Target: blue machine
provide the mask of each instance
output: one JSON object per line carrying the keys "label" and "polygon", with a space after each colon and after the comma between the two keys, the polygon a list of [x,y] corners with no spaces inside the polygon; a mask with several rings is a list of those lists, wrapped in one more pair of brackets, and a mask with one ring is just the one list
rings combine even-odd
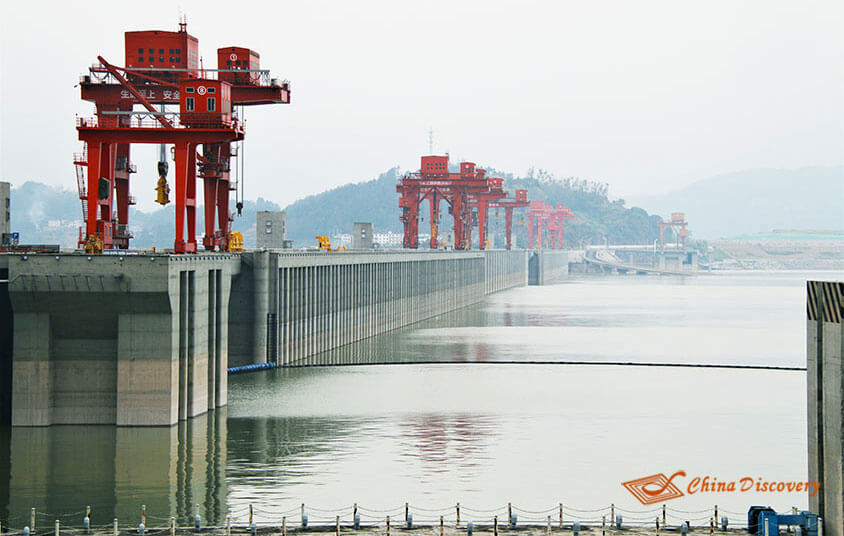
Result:
{"label": "blue machine", "polygon": [[765,536],[767,527],[767,536],[774,536],[779,535],[779,526],[799,526],[803,536],[818,536],[819,515],[806,511],[802,511],[796,514],[777,514],[771,507],[757,506],[751,506],[748,512],[748,531],[752,534],[759,536]]}

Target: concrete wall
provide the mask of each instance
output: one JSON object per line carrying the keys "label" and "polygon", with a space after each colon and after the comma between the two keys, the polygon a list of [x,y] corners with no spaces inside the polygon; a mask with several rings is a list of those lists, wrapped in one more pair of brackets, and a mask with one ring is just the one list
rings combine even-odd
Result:
{"label": "concrete wall", "polygon": [[[413,252],[290,252],[259,250],[242,254],[158,255],[12,255],[1,257],[9,265],[9,293],[14,326],[11,400],[13,426],[63,424],[170,425],[227,404],[227,367],[272,362],[281,365],[315,365],[314,355],[482,301],[486,294],[526,284],[528,271],[527,251]],[[550,252],[542,257],[542,281],[551,281],[565,273],[566,252]]]}
{"label": "concrete wall", "polygon": [[808,281],[807,287],[807,388],[809,481],[821,482],[820,492],[809,500],[810,510],[824,516],[824,535],[829,536],[844,536],[844,451],[844,436],[841,431],[844,418],[844,367],[842,360],[844,349],[844,283]]}
{"label": "concrete wall", "polygon": [[256,218],[256,246],[259,250],[263,248],[270,249],[280,249],[285,247],[286,233],[286,211],[258,211]]}
{"label": "concrete wall", "polygon": [[13,348],[14,322],[12,308],[8,290],[8,261],[6,257],[0,257],[0,427],[11,424],[11,405],[13,358]]}
{"label": "concrete wall", "polygon": [[[338,253],[294,252],[251,252],[244,255],[244,268],[235,283],[230,305],[231,331],[229,356],[231,367],[273,361],[280,365],[309,365],[309,358],[319,353],[481,301],[488,291],[488,276],[494,278],[494,290],[526,284],[524,252],[361,252]],[[270,273],[266,281],[256,274]]]}
{"label": "concrete wall", "polygon": [[373,249],[374,243],[374,234],[373,224],[370,222],[355,222],[354,224],[352,248],[357,250],[360,249]]}
{"label": "concrete wall", "polygon": [[99,255],[9,255],[9,294],[14,312],[14,364],[12,386],[12,425],[25,426],[68,424],[170,425],[227,403],[228,302],[231,278],[240,268],[239,258],[232,255]]}
{"label": "concrete wall", "polygon": [[485,267],[486,293],[488,294],[509,288],[528,285],[528,252],[524,250],[486,250],[485,255]]}
{"label": "concrete wall", "polygon": [[563,250],[538,250],[530,252],[529,262],[529,285],[543,285],[561,281],[567,279],[569,270],[568,257],[568,252]]}

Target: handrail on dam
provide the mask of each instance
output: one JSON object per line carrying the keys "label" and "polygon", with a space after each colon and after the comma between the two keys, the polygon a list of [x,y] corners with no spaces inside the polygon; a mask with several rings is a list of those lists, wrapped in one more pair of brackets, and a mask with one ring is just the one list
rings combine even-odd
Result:
{"label": "handrail on dam", "polygon": [[[459,503],[434,508],[406,503],[390,508],[370,508],[357,504],[336,508],[321,508],[304,504],[273,505],[255,504],[242,505],[218,514],[218,522],[203,523],[198,506],[189,526],[177,525],[177,517],[170,515],[157,515],[145,507],[141,507],[141,524],[129,526],[115,518],[110,524],[97,526],[92,523],[89,508],[71,514],[47,513],[31,508],[29,525],[23,528],[3,525],[4,533],[10,536],[25,536],[35,533],[35,525],[43,523],[59,534],[86,535],[145,534],[149,536],[165,534],[198,534],[229,535],[236,531],[249,531],[252,535],[270,533],[284,535],[288,533],[333,532],[337,535],[355,530],[365,535],[375,529],[390,534],[391,525],[396,532],[403,533],[410,529],[439,528],[441,534],[471,534],[473,529],[490,532],[544,529],[545,534],[564,532],[568,534],[582,526],[602,529],[653,528],[680,532],[683,525],[692,531],[702,529],[712,535],[716,518],[721,526],[720,533],[734,533],[747,530],[746,513],[723,509],[717,505],[697,510],[678,509],[663,503],[647,509],[629,509],[613,504],[592,508],[578,508],[562,502],[546,508],[530,509],[511,503],[491,508],[475,508]],[[73,524],[83,512],[82,524]],[[731,526],[726,530],[724,519]]]}

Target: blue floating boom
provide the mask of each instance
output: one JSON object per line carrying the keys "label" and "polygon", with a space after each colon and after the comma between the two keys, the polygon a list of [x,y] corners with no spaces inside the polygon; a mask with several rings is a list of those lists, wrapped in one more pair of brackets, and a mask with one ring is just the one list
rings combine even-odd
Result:
{"label": "blue floating boom", "polygon": [[275,363],[269,362],[265,363],[255,364],[233,367],[227,369],[228,374],[233,374],[263,370],[275,368],[276,367]]}

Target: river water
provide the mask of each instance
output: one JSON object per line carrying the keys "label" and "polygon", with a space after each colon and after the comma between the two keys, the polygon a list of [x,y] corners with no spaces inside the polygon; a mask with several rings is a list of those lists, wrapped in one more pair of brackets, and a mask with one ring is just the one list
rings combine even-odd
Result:
{"label": "river water", "polygon": [[[803,482],[807,479],[805,371],[549,364],[561,361],[736,364],[805,367],[805,279],[842,279],[844,273],[736,272],[682,279],[633,276],[573,278],[563,284],[512,289],[489,296],[484,303],[316,357],[326,366],[278,370],[230,377],[228,408],[171,428],[139,429],[73,426],[32,429],[0,429],[0,521],[17,529],[28,524],[32,506],[42,529],[56,520],[79,526],[86,506],[91,505],[94,525],[108,525],[116,515],[126,525],[138,524],[142,504],[147,506],[148,526],[163,525],[170,514],[187,524],[197,509],[205,522],[222,523],[227,514],[244,521],[250,504],[257,521],[279,522],[282,515],[297,523],[302,502],[312,522],[350,516],[354,502],[365,520],[402,515],[407,501],[416,519],[455,519],[454,503],[462,503],[461,519],[483,522],[512,502],[521,519],[558,519],[558,504],[564,504],[566,519],[598,520],[612,502],[628,521],[652,520],[659,505],[643,507],[620,483],[658,473],[686,472],[673,481],[685,496],[669,501],[669,519],[707,520],[715,504],[737,524],[750,504],[768,504],[780,510],[807,505],[806,493],[757,491],[756,482]],[[735,492],[710,492],[691,484],[695,476],[738,486]],[[743,477],[755,488],[741,492]]]}

